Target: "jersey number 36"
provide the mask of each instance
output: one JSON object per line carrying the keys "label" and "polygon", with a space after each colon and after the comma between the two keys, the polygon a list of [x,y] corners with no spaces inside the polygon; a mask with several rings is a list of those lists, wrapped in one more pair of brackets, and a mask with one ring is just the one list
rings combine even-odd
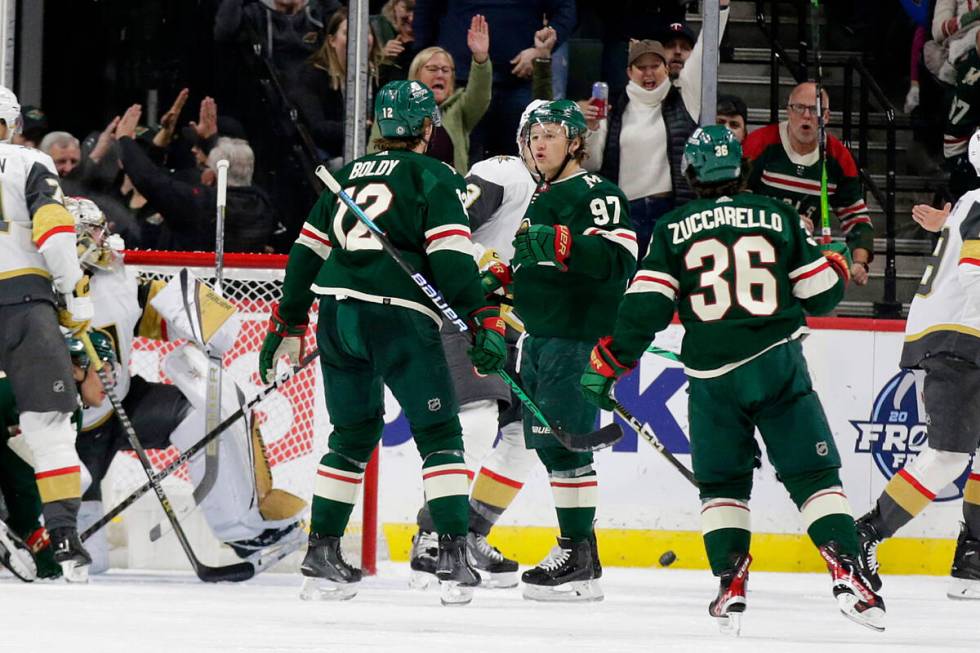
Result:
{"label": "jersey number 36", "polygon": [[[723,319],[734,303],[755,317],[771,315],[778,309],[778,283],[771,271],[762,265],[776,263],[776,250],[765,237],[756,235],[739,238],[735,243],[729,246],[714,238],[698,241],[691,246],[684,258],[685,268],[691,272],[704,269],[700,276],[700,286],[709,292],[694,293],[690,297],[691,308],[701,321],[708,322]],[[734,272],[732,282],[725,279],[722,275],[733,266]],[[759,265],[753,265],[753,255],[757,261]]]}

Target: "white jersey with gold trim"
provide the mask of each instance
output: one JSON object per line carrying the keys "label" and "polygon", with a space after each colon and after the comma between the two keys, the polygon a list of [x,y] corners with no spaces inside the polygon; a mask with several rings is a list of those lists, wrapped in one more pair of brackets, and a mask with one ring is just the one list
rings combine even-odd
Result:
{"label": "white jersey with gold trim", "polygon": [[466,177],[467,187],[467,208],[472,234],[472,240],[487,249],[495,250],[499,258],[509,263],[514,253],[512,242],[536,188],[536,183],[520,158],[515,156],[497,156],[479,162],[473,165]]}

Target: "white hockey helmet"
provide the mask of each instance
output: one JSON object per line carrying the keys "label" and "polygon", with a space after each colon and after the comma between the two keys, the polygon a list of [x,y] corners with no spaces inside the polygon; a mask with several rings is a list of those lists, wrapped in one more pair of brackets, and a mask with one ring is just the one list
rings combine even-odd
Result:
{"label": "white hockey helmet", "polygon": [[15,134],[20,132],[22,127],[21,108],[18,100],[15,94],[10,90],[0,85],[0,120],[3,120],[7,128],[6,136],[2,140],[2,142],[10,142]]}
{"label": "white hockey helmet", "polygon": [[977,129],[970,138],[968,145],[968,157],[969,161],[974,168],[977,174],[980,175],[980,129]]}
{"label": "white hockey helmet", "polygon": [[74,217],[79,261],[85,268],[111,269],[118,258],[118,254],[123,248],[122,239],[109,230],[104,213],[93,200],[83,197],[66,197],[64,201],[65,207]]}
{"label": "white hockey helmet", "polygon": [[516,138],[519,156],[526,139],[526,134],[525,134],[530,116],[535,110],[544,105],[548,104],[548,100],[534,99],[526,107],[521,116],[517,133]]}

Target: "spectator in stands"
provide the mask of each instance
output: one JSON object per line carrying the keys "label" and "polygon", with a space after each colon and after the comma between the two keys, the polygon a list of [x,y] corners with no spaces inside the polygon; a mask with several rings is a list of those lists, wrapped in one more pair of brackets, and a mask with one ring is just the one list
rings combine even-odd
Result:
{"label": "spectator in stands", "polygon": [[[420,51],[411,64],[408,79],[421,81],[432,90],[441,113],[442,124],[434,128],[426,153],[452,166],[462,174],[469,169],[469,138],[471,132],[487,111],[490,104],[493,72],[489,56],[490,42],[489,25],[482,15],[476,15],[471,19],[467,42],[472,57],[469,63],[469,81],[465,87],[457,89],[455,83],[455,63],[452,55],[444,49],[434,46]],[[370,151],[377,151],[373,142],[381,135],[376,125],[372,129]]]}
{"label": "spectator in stands", "polygon": [[66,131],[54,131],[46,135],[42,140],[40,146],[41,151],[51,156],[60,177],[65,177],[78,166],[81,160],[81,150],[79,140]]}
{"label": "spectator in stands", "polygon": [[[760,128],[748,135],[743,145],[744,156],[752,165],[748,185],[753,192],[781,199],[797,209],[809,232],[820,229],[820,173],[816,105],[816,85],[812,82],[804,82],[795,87],[789,97],[787,121]],[[859,286],[868,283],[869,265],[873,255],[874,231],[864,199],[857,167],[848,149],[835,137],[827,132],[826,163],[828,179],[829,208],[836,214],[852,256],[852,278]],[[824,121],[829,121],[829,96],[823,90]]]}
{"label": "spectator in stands", "polygon": [[379,85],[382,87],[390,81],[407,79],[410,64],[417,52],[412,24],[414,14],[415,0],[388,0],[382,8],[380,15],[371,18],[371,25],[381,46],[384,57],[379,69],[380,75]]}
{"label": "spectator in stands", "polygon": [[21,113],[23,123],[21,131],[13,136],[13,143],[21,145],[31,148],[38,148],[41,141],[48,131],[49,127],[47,118],[44,112],[38,107],[28,106],[22,106]]}
{"label": "spectator in stands", "polygon": [[273,206],[264,192],[253,186],[254,156],[247,142],[241,139],[220,138],[208,156],[208,165],[197,185],[178,180],[153,162],[135,138],[141,111],[140,105],[132,105],[116,126],[116,136],[119,144],[123,169],[134,187],[159,214],[162,219],[160,238],[155,244],[158,248],[185,251],[212,251],[215,245],[216,174],[213,167],[219,159],[229,160],[227,203],[225,222],[225,250],[231,252],[264,252],[276,226]]}
{"label": "spectator in stands", "polygon": [[[416,0],[414,19],[415,38],[420,49],[438,44],[460,65],[455,71],[456,85],[470,84],[471,71],[467,29],[475,15],[483,15],[495,35],[489,55],[493,68],[492,97],[490,107],[473,136],[475,160],[491,155],[509,155],[513,153],[512,141],[522,113],[532,98],[532,79],[535,59],[551,55],[534,48],[534,34],[544,26],[541,18],[546,17],[548,26],[556,31],[556,48],[568,39],[575,25],[575,0]],[[458,168],[462,172],[469,168]]]}
{"label": "spectator in stands", "polygon": [[747,134],[747,107],[744,101],[740,97],[733,95],[727,95],[723,94],[718,96],[717,100],[716,119],[716,124],[724,125],[728,127],[734,134],[739,143],[744,142]]}
{"label": "spectator in stands", "polygon": [[[700,116],[701,54],[704,46],[699,41],[691,56],[672,85],[669,79],[668,56],[659,41],[645,40],[632,42],[629,50],[626,87],[609,106],[607,119],[598,120],[595,106],[583,105],[589,128],[585,139],[590,156],[583,165],[587,170],[596,171],[620,186],[630,201],[630,217],[637,235],[640,257],[645,255],[656,221],[667,211],[693,198],[693,194],[681,170],[681,160],[685,142],[696,128]],[[720,39],[728,18],[728,0],[722,0]]]}
{"label": "spectator in stands", "polygon": [[661,36],[661,40],[668,59],[668,67],[671,80],[677,80],[686,63],[691,56],[697,40],[693,32],[685,21],[670,23],[665,31]]}
{"label": "spectator in stands", "polygon": [[[332,15],[328,24],[323,45],[300,69],[291,92],[291,98],[310,132],[323,160],[334,162],[333,167],[342,160],[344,148],[346,109],[345,100],[347,53],[347,32],[348,22],[346,9],[340,9]],[[372,90],[376,91],[378,87],[378,66],[381,60],[381,53],[377,41],[369,29],[369,56]],[[373,106],[367,110],[373,113]]]}
{"label": "spectator in stands", "polygon": [[215,15],[214,36],[217,43],[258,43],[262,48],[262,56],[270,60],[285,84],[317,50],[321,43],[321,36],[330,15],[342,5],[336,0],[262,0],[256,3],[245,0],[223,0]]}

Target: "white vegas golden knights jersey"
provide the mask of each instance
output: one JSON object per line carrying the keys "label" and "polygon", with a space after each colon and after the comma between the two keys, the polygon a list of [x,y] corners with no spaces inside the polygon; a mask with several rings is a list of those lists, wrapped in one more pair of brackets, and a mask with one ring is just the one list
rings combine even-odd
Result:
{"label": "white vegas golden knights jersey", "polygon": [[[127,396],[130,385],[130,361],[134,336],[138,335],[159,339],[163,337],[161,320],[155,310],[148,303],[149,298],[163,287],[163,282],[152,283],[150,287],[141,287],[136,275],[119,261],[109,270],[98,269],[91,273],[90,290],[95,316],[92,321],[92,328],[110,336],[119,363],[116,368],[116,392],[120,400]],[[110,402],[104,401],[101,407],[86,407],[83,412],[83,430],[89,430],[106,422],[113,412]],[[146,379],[153,382],[158,379]]]}
{"label": "white vegas golden knights jersey", "polygon": [[939,353],[950,353],[980,364],[980,189],[962,195],[947,219],[909,311],[901,365],[905,367],[916,367],[925,357]]}
{"label": "white vegas golden knights jersey", "polygon": [[60,293],[70,292],[81,277],[75,246],[74,220],[62,204],[62,193],[52,158],[40,151],[0,142],[0,189],[2,200],[2,213],[0,217],[0,304],[18,303],[40,299],[52,300],[52,280]]}
{"label": "white vegas golden knights jersey", "polygon": [[469,216],[473,242],[487,249],[493,249],[502,260],[509,262],[514,252],[512,242],[536,188],[536,183],[520,158],[515,156],[497,156],[476,163],[466,176],[467,188],[467,212]]}

